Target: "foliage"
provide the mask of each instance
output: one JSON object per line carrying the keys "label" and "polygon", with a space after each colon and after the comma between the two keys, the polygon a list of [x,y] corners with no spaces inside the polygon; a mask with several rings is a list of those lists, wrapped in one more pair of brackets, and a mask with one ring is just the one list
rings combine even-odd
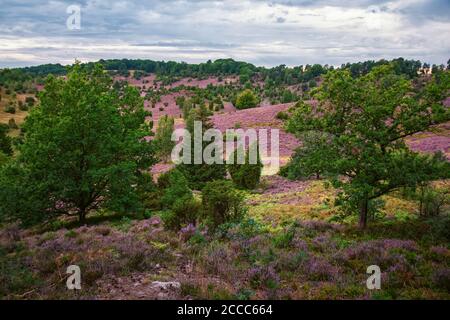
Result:
{"label": "foliage", "polygon": [[[203,132],[213,127],[209,120],[210,113],[204,105],[201,105],[200,108],[191,110],[186,121],[186,128],[189,132],[191,136],[191,142],[187,142],[191,144],[191,163],[182,163],[177,166],[187,179],[189,183],[190,188],[194,190],[200,190],[204,187],[206,182],[216,180],[223,179],[226,175],[226,168],[224,164],[217,163],[207,164],[202,157],[202,161],[199,165],[194,162],[195,155],[194,138],[194,122],[197,121],[202,123],[202,130],[201,134],[203,138]],[[202,141],[202,155],[203,155],[205,148],[210,144],[206,141]],[[215,149],[211,154],[212,157],[215,157]]]}
{"label": "foliage", "polygon": [[254,93],[250,89],[246,89],[237,96],[236,103],[236,108],[238,109],[242,109],[253,108],[257,106],[258,102],[258,100]]}
{"label": "foliage", "polygon": [[5,107],[4,110],[6,112],[11,114],[15,114],[16,112],[16,107],[13,105],[9,105]]}
{"label": "foliage", "polygon": [[11,156],[13,153],[11,138],[7,135],[7,127],[3,126],[0,126],[0,152],[1,152],[5,155]]}
{"label": "foliage", "polygon": [[430,184],[424,183],[426,184],[420,184],[417,186],[404,188],[403,195],[408,199],[415,200],[419,202],[419,215],[424,216],[436,216],[440,214],[443,207],[450,204],[450,189],[448,185],[442,188],[435,187]]}
{"label": "foliage", "polygon": [[157,151],[157,156],[161,159],[167,161],[171,154],[172,150],[175,145],[175,142],[171,140],[172,134],[174,130],[174,118],[167,115],[163,115],[158,121],[158,125],[156,131],[154,143]]}
{"label": "foliage", "polygon": [[175,230],[179,230],[183,226],[195,225],[200,215],[201,209],[201,202],[195,198],[191,197],[192,198],[186,198],[180,199],[173,204],[171,212],[170,211],[166,216],[164,220],[165,225],[168,229]]}
{"label": "foliage", "polygon": [[[228,171],[234,183],[238,188],[247,189],[251,190],[257,187],[260,181],[263,165],[259,153],[258,142],[256,142],[250,146],[247,151],[243,150],[243,147],[236,149],[231,155],[229,161],[227,165]],[[245,153],[244,163],[239,163],[239,151],[243,156]],[[252,160],[251,153],[255,155]],[[233,163],[231,165],[231,159]]]}
{"label": "foliage", "polygon": [[[392,190],[405,186],[413,186],[421,182],[446,177],[450,171],[448,163],[439,155],[432,156],[419,154],[409,150],[403,139],[415,133],[427,130],[430,126],[448,121],[450,111],[443,106],[442,101],[446,98],[450,85],[450,73],[446,72],[438,74],[428,83],[423,86],[417,86],[411,80],[396,74],[392,66],[387,65],[375,68],[366,75],[354,79],[347,70],[339,70],[327,73],[324,82],[316,94],[320,104],[314,108],[302,102],[298,103],[294,115],[288,123],[288,131],[298,134],[309,131],[319,131],[330,137],[329,144],[325,147],[334,152],[333,161],[320,163],[320,169],[334,176],[333,183],[335,187],[341,187],[343,191],[340,195],[340,200],[355,210],[359,208],[361,228],[366,226],[369,200],[374,199]],[[347,179],[339,179],[343,174]]]}
{"label": "foliage", "polygon": [[243,217],[246,212],[243,202],[243,195],[235,189],[232,182],[227,180],[215,180],[217,181],[208,182],[202,190],[202,200],[203,214],[207,224],[213,228],[213,229],[224,223],[229,222],[238,221]]}
{"label": "foliage", "polygon": [[10,118],[8,121],[8,125],[9,129],[18,129],[18,127],[17,123],[16,123],[14,118]]}
{"label": "foliage", "polygon": [[83,222],[87,214],[93,210],[104,208],[119,212],[135,212],[142,208],[136,189],[141,170],[150,167],[154,162],[152,145],[143,138],[151,134],[150,128],[145,122],[146,114],[138,90],[128,87],[121,97],[111,87],[111,80],[98,65],[91,72],[83,71],[77,63],[68,75],[67,80],[50,76],[40,97],[40,105],[32,110],[24,125],[26,135],[23,143],[19,148],[19,155],[14,163],[3,168],[0,177],[0,214],[3,218],[19,219],[24,223],[35,223],[55,218],[61,215],[75,215]]}
{"label": "foliage", "polygon": [[163,185],[162,181],[166,178],[167,184],[163,191],[163,194],[161,198],[161,203],[164,209],[170,209],[177,205],[177,202],[182,202],[189,199],[193,198],[192,191],[189,189],[187,180],[181,172],[177,169],[173,169],[167,173],[165,173],[161,181],[160,186]]}
{"label": "foliage", "polygon": [[324,170],[330,161],[333,161],[336,154],[329,144],[331,138],[325,133],[310,131],[301,134],[300,139],[302,142],[302,146],[297,149],[290,162],[280,170],[280,174],[285,177],[292,180],[298,180],[308,178],[315,176],[318,180],[322,174],[326,173]]}

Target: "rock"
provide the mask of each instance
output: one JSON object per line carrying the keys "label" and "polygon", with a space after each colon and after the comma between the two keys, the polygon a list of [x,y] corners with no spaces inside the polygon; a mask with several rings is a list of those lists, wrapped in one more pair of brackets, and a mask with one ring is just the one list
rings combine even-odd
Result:
{"label": "rock", "polygon": [[174,281],[170,282],[166,282],[154,281],[153,283],[152,281],[151,287],[157,289],[166,291],[169,290],[178,290],[181,288],[181,284],[178,282]]}
{"label": "rock", "polygon": [[150,225],[155,226],[160,225],[162,222],[161,218],[158,216],[154,216],[149,219],[149,223]]}
{"label": "rock", "polygon": [[166,294],[162,293],[164,292],[159,292],[157,295],[157,299],[160,300],[167,300],[167,298]]}

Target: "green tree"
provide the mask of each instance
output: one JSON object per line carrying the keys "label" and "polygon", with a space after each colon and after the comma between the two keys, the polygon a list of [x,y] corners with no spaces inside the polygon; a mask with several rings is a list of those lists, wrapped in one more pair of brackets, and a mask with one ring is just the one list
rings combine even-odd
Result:
{"label": "green tree", "polygon": [[168,185],[164,188],[163,195],[161,198],[161,203],[164,209],[168,209],[173,208],[175,204],[179,201],[183,202],[192,198],[193,196],[192,192],[189,188],[188,183],[186,179],[182,173],[178,169],[174,169],[164,174],[164,176],[162,180],[166,179]]}
{"label": "green tree", "polygon": [[9,159],[8,156],[1,151],[0,152],[0,167],[7,163],[8,159]]}
{"label": "green tree", "polygon": [[360,217],[360,225],[363,229],[367,223],[369,202],[393,190],[406,186],[412,186],[421,182],[449,176],[449,164],[439,156],[424,155],[411,151],[404,142],[404,138],[428,129],[433,125],[449,121],[449,109],[444,107],[442,101],[446,98],[450,85],[450,72],[441,73],[423,86],[417,85],[403,75],[397,75],[391,65],[386,65],[375,68],[367,74],[358,78],[353,78],[348,70],[338,70],[327,73],[324,82],[316,94],[319,104],[314,108],[302,102],[298,104],[293,116],[288,123],[288,131],[298,134],[307,131],[318,131],[330,136],[328,146],[322,146],[334,152],[333,161],[320,162],[321,170],[331,175],[333,186],[343,188],[338,200],[353,211],[358,210]]}
{"label": "green tree", "polygon": [[[232,179],[234,183],[238,188],[251,190],[256,188],[260,181],[263,165],[259,153],[258,147],[258,143],[256,142],[250,146],[246,152],[241,147],[233,152],[230,157],[233,163],[227,164],[228,170]],[[239,163],[238,159],[239,152],[245,156],[244,163]],[[256,155],[256,159],[251,159],[251,153],[254,153]]]}
{"label": "green tree", "polygon": [[0,175],[0,216],[8,218],[16,218],[25,223],[36,223],[55,218],[61,215],[77,216],[80,222],[84,222],[87,214],[95,210],[104,208],[118,212],[134,212],[142,208],[137,191],[139,183],[143,181],[141,171],[150,167],[155,161],[153,155],[153,145],[144,138],[151,135],[151,129],[145,121],[147,114],[144,110],[142,100],[137,89],[128,86],[120,96],[112,87],[112,81],[98,64],[90,73],[84,70],[77,63],[67,75],[67,80],[50,76],[40,97],[40,105],[32,110],[24,124],[25,132],[24,142],[19,148],[19,154],[15,162],[4,167]]}
{"label": "green tree", "polygon": [[6,126],[0,125],[0,152],[1,152],[5,155],[11,156],[13,153],[11,139],[7,134],[7,130],[8,126]]}
{"label": "green tree", "polygon": [[[211,113],[203,104],[197,109],[192,109],[189,113],[186,123],[186,128],[189,132],[191,136],[191,163],[183,163],[177,166],[187,179],[189,183],[190,188],[194,190],[201,190],[204,186],[206,182],[215,180],[222,179],[226,176],[226,165],[218,163],[208,164],[202,159],[202,163],[198,164],[194,164],[194,123],[197,121],[202,123],[202,136],[205,131],[213,127],[209,119]],[[203,141],[202,146],[202,155],[206,147],[212,142]]]}
{"label": "green tree", "polygon": [[202,205],[204,217],[208,225],[214,228],[224,223],[237,221],[245,215],[246,209],[243,203],[243,195],[239,191],[235,189],[232,182],[227,180],[215,180],[217,181],[208,182],[202,191]]}
{"label": "green tree", "polygon": [[164,217],[165,226],[170,229],[178,230],[184,225],[186,225],[190,223],[195,224],[199,216],[200,208],[200,204],[198,200],[194,198],[192,191],[189,188],[187,180],[181,172],[177,169],[173,169],[168,172],[161,175],[158,181],[158,185],[163,188],[161,200],[161,204],[163,209],[167,210]]}
{"label": "green tree", "polygon": [[236,103],[236,108],[241,109],[253,108],[257,106],[258,102],[258,100],[252,90],[248,89],[246,89],[237,96]]}
{"label": "green tree", "polygon": [[175,145],[175,142],[171,140],[172,134],[174,130],[174,118],[167,115],[163,115],[158,121],[158,125],[156,131],[154,143],[155,143],[155,147],[157,151],[157,156],[164,161],[168,161],[171,154],[172,150]]}
{"label": "green tree", "polygon": [[329,144],[331,138],[325,133],[317,131],[308,131],[310,132],[305,132],[300,135],[300,139],[302,142],[302,146],[296,149],[291,161],[286,166],[282,168],[280,174],[292,180],[306,179],[315,176],[317,180],[320,178],[329,163],[335,160],[337,156],[335,150],[332,149],[333,146]]}

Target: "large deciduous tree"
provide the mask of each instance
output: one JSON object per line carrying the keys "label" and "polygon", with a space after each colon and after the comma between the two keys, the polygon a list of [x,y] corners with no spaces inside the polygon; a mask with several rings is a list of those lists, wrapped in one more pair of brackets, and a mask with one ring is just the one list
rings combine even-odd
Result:
{"label": "large deciduous tree", "polygon": [[16,218],[25,223],[36,223],[65,215],[78,216],[80,222],[84,222],[87,214],[95,210],[104,208],[120,212],[129,212],[141,209],[138,190],[142,181],[148,181],[143,172],[155,162],[152,144],[144,138],[151,134],[151,127],[144,121],[147,114],[143,107],[143,101],[136,88],[128,87],[120,94],[112,88],[112,81],[98,64],[90,73],[84,70],[76,63],[65,79],[50,76],[47,80],[44,91],[40,95],[40,105],[33,109],[24,124],[25,132],[24,143],[20,146],[16,161],[5,166],[0,173],[0,216],[9,219]]}
{"label": "large deciduous tree", "polygon": [[[436,75],[428,82],[414,81],[396,73],[392,66],[386,65],[375,68],[369,73],[358,78],[353,78],[348,70],[331,71],[327,74],[322,85],[315,95],[319,104],[314,107],[302,102],[297,104],[296,110],[287,125],[289,131],[298,134],[310,131],[315,131],[327,135],[327,143],[318,145],[309,152],[305,150],[303,157],[312,161],[302,161],[302,165],[314,164],[314,169],[331,175],[334,186],[342,189],[339,200],[353,211],[360,211],[360,225],[363,229],[367,224],[369,201],[398,188],[406,186],[413,186],[425,181],[448,177],[450,164],[439,154],[427,155],[414,152],[407,147],[404,139],[418,132],[427,130],[432,126],[449,120],[449,109],[444,106],[442,102],[448,95],[450,87],[450,72],[442,72]],[[314,161],[314,157],[328,151],[331,153],[328,161]],[[316,150],[323,146],[323,151]]]}

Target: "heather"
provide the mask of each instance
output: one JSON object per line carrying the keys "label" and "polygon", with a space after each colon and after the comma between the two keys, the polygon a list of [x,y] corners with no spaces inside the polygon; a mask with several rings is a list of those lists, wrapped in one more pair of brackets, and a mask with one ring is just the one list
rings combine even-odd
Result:
{"label": "heather", "polygon": [[[0,204],[2,219],[0,227],[0,299],[432,299],[450,299],[450,235],[448,170],[449,139],[448,108],[447,88],[436,87],[433,78],[422,79],[413,71],[393,72],[390,67],[405,63],[400,60],[343,66],[341,71],[317,65],[301,68],[259,69],[248,64],[225,60],[171,70],[164,62],[157,68],[149,61],[103,61],[110,78],[103,71],[107,84],[100,95],[80,93],[89,108],[102,100],[113,117],[106,117],[101,111],[80,113],[77,102],[54,98],[52,86],[44,87],[33,78],[17,95],[10,90],[18,83],[13,79],[6,79],[8,87],[1,88],[2,106],[17,98],[16,114],[0,112],[0,122],[9,124],[0,128],[0,172],[9,172],[8,179],[0,173]],[[194,120],[202,121],[207,128],[230,129],[279,129],[281,172],[269,172],[260,166],[232,166],[174,165],[170,159],[172,129],[185,127],[191,129]],[[47,125],[47,117],[37,117],[43,105],[52,114],[54,104],[65,111],[76,110],[63,118],[51,118],[63,128],[69,122],[72,136]],[[66,267],[77,264],[81,269],[82,291],[69,291],[66,287]],[[372,264],[381,268],[381,291],[366,288],[367,268]],[[82,199],[92,200],[79,221],[72,216]],[[358,228],[358,214],[361,195],[365,206],[366,222]],[[51,79],[63,89],[70,75]],[[303,132],[306,120],[316,121],[313,132]],[[394,94],[396,103],[386,106],[382,96]],[[330,116],[330,105],[345,106]],[[42,91],[32,106],[30,97],[36,96],[32,89]],[[69,147],[65,140],[76,140],[78,148]],[[86,121],[102,127],[86,126],[86,130],[79,130]],[[33,180],[17,175],[22,168]],[[346,116],[348,127],[341,126],[340,116]],[[24,155],[32,159],[23,163],[15,161]],[[353,89],[347,97],[347,88],[339,87],[343,82]],[[429,110],[438,110],[436,119],[428,115]],[[335,144],[336,131],[344,137]],[[422,88],[417,77],[431,86]],[[415,97],[411,88],[423,90]],[[391,86],[376,87],[381,83],[396,84]],[[345,107],[349,102],[354,108],[349,112]],[[35,134],[37,143],[27,139]],[[43,146],[54,152],[44,154]],[[66,92],[76,92],[77,84]],[[353,174],[364,172],[355,180]],[[85,122],[77,120],[81,113]],[[373,81],[379,75],[383,81]]]}
{"label": "heather", "polygon": [[[177,298],[186,299],[214,298],[265,299],[413,299],[450,298],[448,288],[450,261],[450,252],[447,239],[434,229],[435,224],[445,223],[442,218],[402,223],[400,229],[381,223],[371,226],[379,232],[363,232],[353,227],[316,220],[310,221],[297,220],[269,225],[250,217],[239,223],[229,223],[214,231],[202,226],[188,225],[178,231],[168,231],[161,220],[155,216],[147,219],[135,220],[125,219],[69,229],[63,228],[53,231],[23,231],[12,225],[2,230],[1,239],[2,284],[0,290],[2,297],[10,299],[43,298],[81,299],[88,298],[124,298],[151,299]],[[83,289],[78,294],[65,289],[65,269],[67,264],[78,264],[83,270]],[[365,289],[366,267],[373,264],[379,265],[382,270],[382,289],[377,292]],[[156,281],[181,283],[181,289],[171,289],[163,296],[150,285]],[[412,238],[404,229],[419,231]]]}

